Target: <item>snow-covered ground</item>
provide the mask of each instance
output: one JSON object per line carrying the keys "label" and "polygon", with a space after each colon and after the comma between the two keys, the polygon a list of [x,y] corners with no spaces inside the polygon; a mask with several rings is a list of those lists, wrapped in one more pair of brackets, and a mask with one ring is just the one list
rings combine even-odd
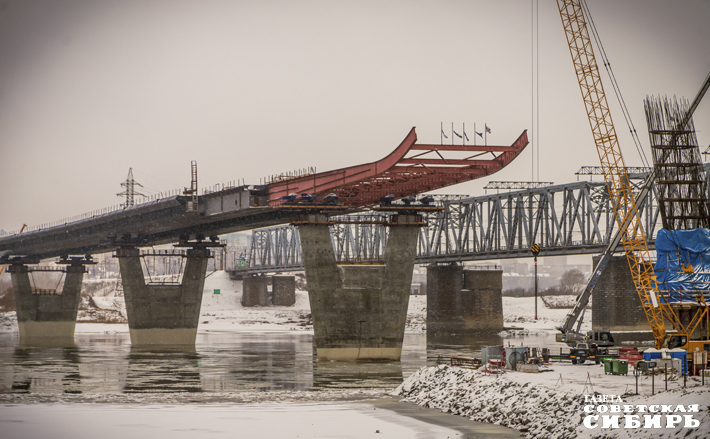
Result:
{"label": "snow-covered ground", "polygon": [[[256,332],[267,331],[312,331],[308,293],[300,289],[296,291],[296,302],[293,306],[241,307],[242,282],[231,280],[226,272],[218,271],[206,277],[198,332],[235,331]],[[115,281],[104,281],[100,287],[94,287],[89,310],[80,310],[76,329],[77,333],[129,332],[125,317],[125,305],[123,297],[115,297]],[[548,309],[540,298],[538,301],[538,320],[534,319],[535,299],[530,297],[517,298],[503,297],[504,324],[510,335],[543,334],[553,331],[563,320],[569,309]],[[426,333],[426,295],[410,296],[407,319],[406,332],[417,334]],[[0,313],[0,331],[17,331],[16,317],[14,312]],[[591,310],[587,310],[583,330],[591,329]],[[214,294],[214,290],[219,290],[219,294]]]}
{"label": "snow-covered ground", "polygon": [[[548,308],[540,298],[537,299],[537,320],[535,320],[535,297],[503,297],[503,307],[504,325],[508,330],[508,334],[526,335],[545,334],[557,331],[556,327],[561,325],[570,309],[566,308]],[[581,328],[583,332],[591,329],[591,310],[587,310]]]}
{"label": "snow-covered ground", "polygon": [[[635,379],[633,375],[605,375],[601,365],[574,366],[568,363],[556,363],[548,372],[535,374],[515,372],[493,375],[481,371],[443,365],[422,368],[406,379],[393,393],[406,401],[467,417],[475,421],[492,423],[517,429],[528,437],[565,438],[609,437],[630,438],[644,438],[652,436],[706,438],[710,435],[710,379],[703,387],[698,378],[692,377],[684,388],[682,379],[674,376],[664,391],[663,375],[655,377],[655,395],[651,395],[651,376],[642,376],[639,380],[639,395],[635,395]],[[622,420],[620,429],[588,429],[582,423],[585,405],[599,405],[612,404],[585,402],[585,395],[614,395],[622,400],[613,404],[641,405],[663,404],[672,406],[698,404],[700,411],[692,414],[699,423],[699,428],[684,428],[682,423],[674,429],[626,429]]]}
{"label": "snow-covered ground", "polygon": [[[245,332],[313,331],[308,294],[305,290],[296,289],[296,303],[292,306],[244,307],[241,304],[242,290],[242,281],[231,280],[225,271],[217,271],[206,277],[198,332],[240,331]],[[125,310],[125,303],[122,297],[115,296],[115,281],[104,281],[98,286],[93,286],[89,309],[79,310],[76,329],[76,333],[113,333],[128,332]],[[426,296],[411,296],[407,321],[407,332],[422,333],[426,331]],[[0,313],[0,331],[17,331],[15,312]],[[215,294],[215,290],[219,290],[219,294]]]}

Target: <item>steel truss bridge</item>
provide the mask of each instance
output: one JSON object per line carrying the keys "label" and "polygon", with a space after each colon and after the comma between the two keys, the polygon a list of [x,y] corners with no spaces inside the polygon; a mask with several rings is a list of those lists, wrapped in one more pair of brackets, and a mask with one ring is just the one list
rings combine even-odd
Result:
{"label": "steel truss bridge", "polygon": [[[473,197],[444,197],[437,201],[445,210],[426,215],[427,226],[420,229],[416,262],[421,264],[529,257],[531,244],[538,243],[543,256],[602,253],[616,230],[616,222],[606,187],[603,182],[580,181],[572,183]],[[253,230],[249,257],[240,267],[232,267],[233,271],[248,273],[266,273],[303,270],[297,227],[289,225]],[[387,237],[387,228],[381,224],[349,224],[345,222],[331,227],[331,236],[337,260],[343,264],[381,263]],[[655,187],[639,207],[647,241],[650,247],[654,249],[655,233],[660,226]],[[647,174],[638,174],[632,183],[638,192]],[[376,219],[383,213],[371,213],[371,223],[383,222]]]}

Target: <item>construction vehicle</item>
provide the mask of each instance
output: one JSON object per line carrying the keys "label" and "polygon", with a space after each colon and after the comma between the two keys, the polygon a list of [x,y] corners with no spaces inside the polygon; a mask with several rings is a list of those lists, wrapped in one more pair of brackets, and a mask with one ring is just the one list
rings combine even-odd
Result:
{"label": "construction vehicle", "polygon": [[[592,46],[584,11],[584,0],[557,0],[559,10],[582,96],[611,201],[616,208],[616,219],[621,241],[629,264],[632,276],[641,304],[654,336],[656,348],[673,345],[689,350],[697,348],[710,350],[710,341],[691,342],[691,335],[703,317],[707,318],[707,306],[697,307],[705,310],[695,314],[689,324],[683,324],[676,314],[671,304],[658,294],[657,282],[632,189],[626,170]],[[684,127],[708,86],[710,82],[706,81],[694,104],[679,126]],[[667,337],[664,319],[669,319],[677,333]],[[591,289],[579,303],[583,310],[591,293]],[[570,332],[574,320],[563,325],[562,331]],[[649,187],[655,176],[653,171],[648,180]],[[595,268],[595,276],[601,272]],[[578,315],[580,311],[572,311]]]}
{"label": "construction vehicle", "polygon": [[578,343],[570,349],[570,353],[569,356],[573,364],[583,364],[586,360],[590,360],[595,362],[595,364],[600,364],[601,358],[602,353],[598,345],[592,343],[588,343]]}
{"label": "construction vehicle", "polygon": [[601,347],[610,347],[615,346],[614,337],[610,331],[591,330],[586,333],[581,333],[578,331],[573,331],[563,332],[556,334],[556,341],[564,343],[571,347],[575,347],[577,343],[586,342],[593,342]]}

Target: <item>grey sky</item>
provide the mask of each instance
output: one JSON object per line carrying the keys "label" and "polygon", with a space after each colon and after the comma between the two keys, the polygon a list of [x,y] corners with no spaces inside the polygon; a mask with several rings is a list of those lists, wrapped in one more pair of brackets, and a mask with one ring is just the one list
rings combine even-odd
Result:
{"label": "grey sky", "polygon": [[[438,143],[440,122],[465,124],[470,137],[474,123],[491,127],[490,144],[508,145],[531,124],[531,1],[27,1],[0,0],[0,228],[9,230],[59,219],[122,202],[116,195],[130,167],[149,193],[189,186],[190,160],[198,160],[200,187],[242,178],[253,184],[266,175],[314,165],[320,171],[376,160],[390,152],[415,125],[421,142]],[[590,0],[590,8],[645,148],[648,144],[642,101],[646,94],[674,94],[692,99],[710,69],[710,1],[598,1]],[[599,164],[554,0],[539,3],[540,181],[571,182],[582,165]],[[531,180],[531,146],[519,158],[491,180]],[[640,164],[609,85],[605,82],[628,165]],[[710,142],[710,98],[706,98],[694,117],[702,151]],[[485,181],[452,186],[442,192],[479,194]]]}

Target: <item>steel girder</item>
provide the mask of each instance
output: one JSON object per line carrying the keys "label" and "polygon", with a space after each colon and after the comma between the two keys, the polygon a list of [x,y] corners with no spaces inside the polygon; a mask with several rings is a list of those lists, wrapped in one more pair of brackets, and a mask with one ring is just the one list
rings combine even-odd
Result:
{"label": "steel girder", "polygon": [[250,252],[245,271],[252,273],[283,271],[298,271],[303,270],[300,239],[297,228],[288,225],[257,229],[252,231]]}
{"label": "steel girder", "polygon": [[[576,182],[563,185],[475,197],[445,203],[445,210],[435,217],[429,216],[427,230],[420,237],[417,260],[423,262],[444,262],[523,257],[530,257],[529,248],[536,242],[544,255],[556,255],[594,253],[602,250],[608,243],[616,227],[613,209],[604,183],[586,182]],[[642,213],[647,241],[653,241],[658,218],[654,191],[644,203]]]}
{"label": "steel girder", "polygon": [[[428,226],[420,228],[416,263],[438,263],[528,257],[533,243],[538,243],[544,256],[597,253],[604,250],[616,228],[614,213],[604,182],[582,182],[454,200],[442,201],[445,210],[426,216]],[[374,262],[382,258],[387,236],[387,228],[380,224],[339,224],[331,227],[331,235],[337,260],[343,263]],[[247,271],[285,271],[296,270],[295,265],[300,263],[300,256],[283,263],[277,257],[269,267],[265,255],[287,254],[287,249],[274,250],[274,245],[293,246],[292,239],[298,235],[294,226],[279,226],[254,231],[252,237],[252,253],[258,259],[249,261]],[[656,228],[660,226],[654,189],[640,207],[641,216],[647,241],[653,246]],[[264,237],[264,234],[292,236],[290,238]]]}

